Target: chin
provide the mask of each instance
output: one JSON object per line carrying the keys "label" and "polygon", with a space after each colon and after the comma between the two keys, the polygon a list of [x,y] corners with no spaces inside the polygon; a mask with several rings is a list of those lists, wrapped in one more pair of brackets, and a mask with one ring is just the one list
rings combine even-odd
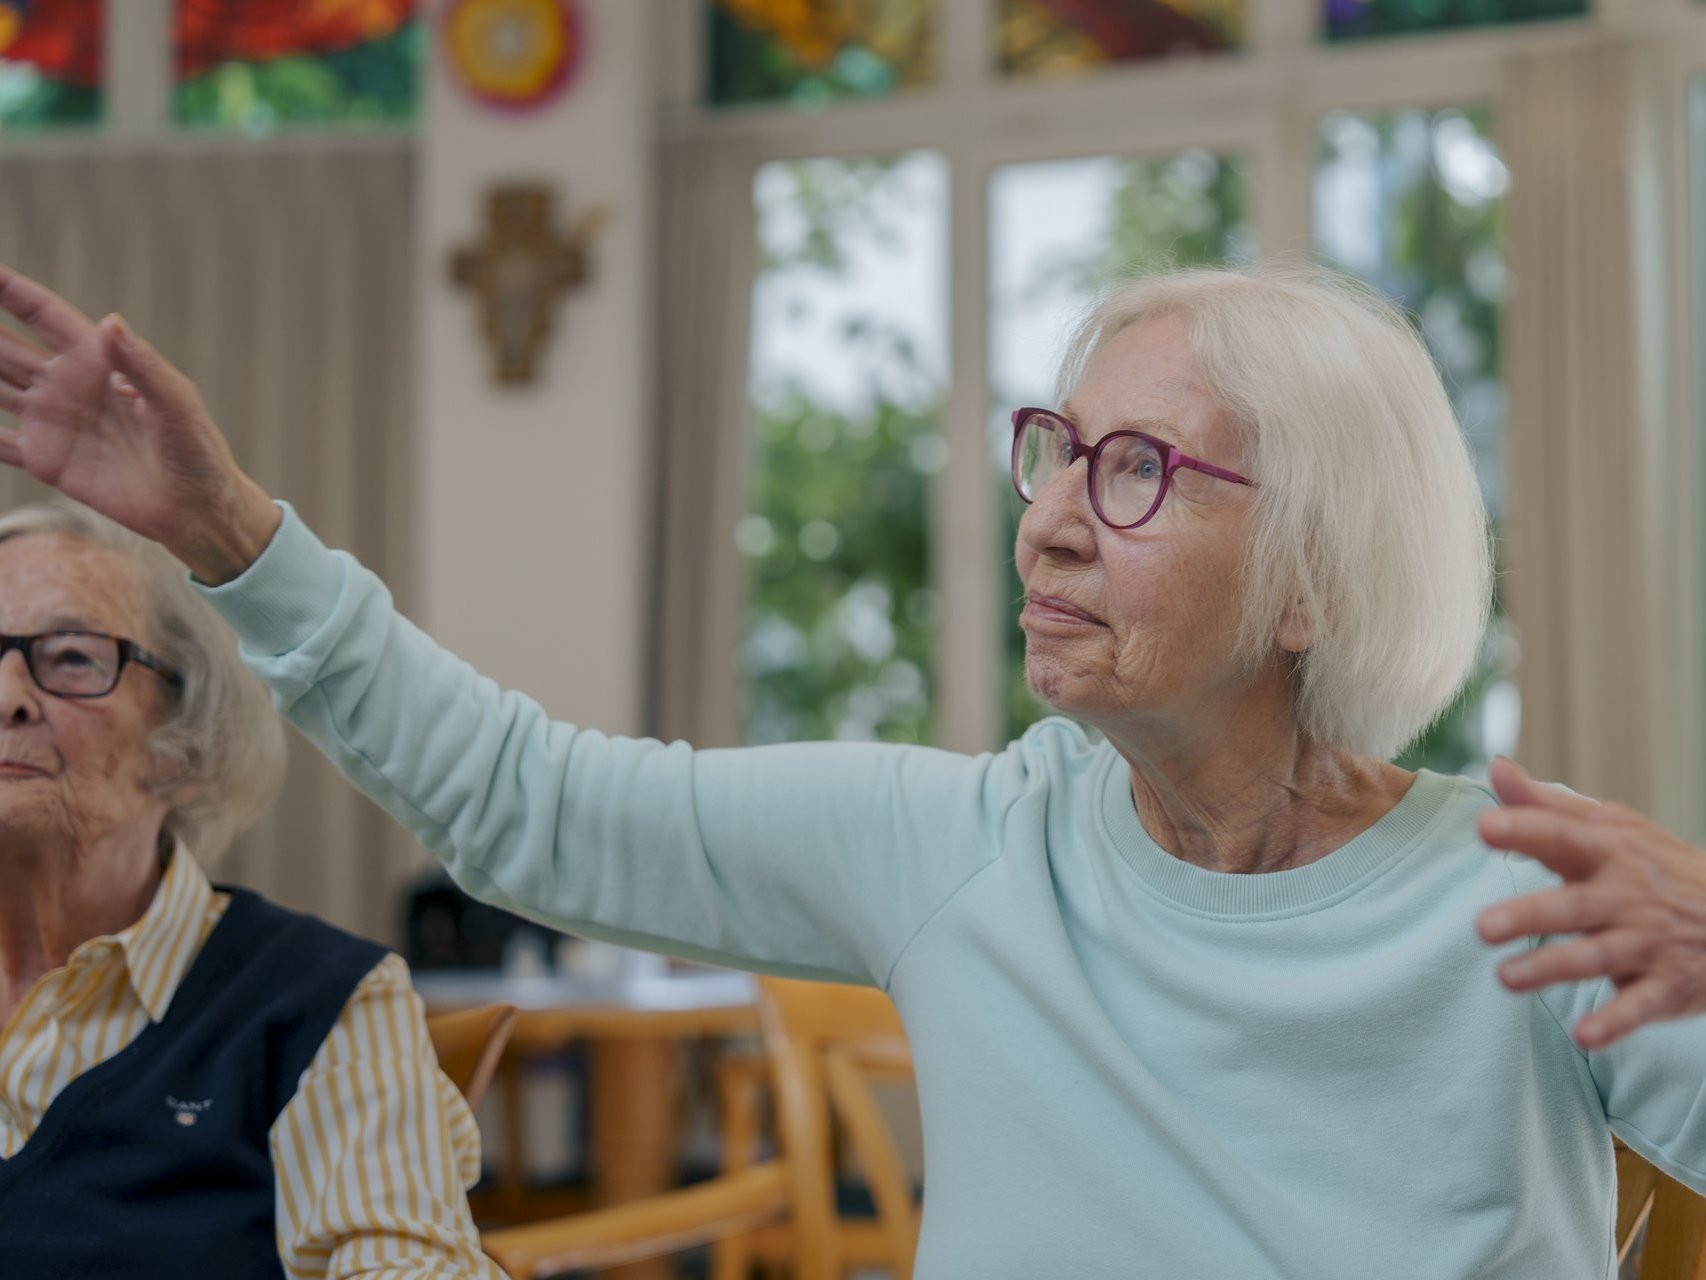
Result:
{"label": "chin", "polygon": [[1026,668],[1026,682],[1031,692],[1051,713],[1085,718],[1090,709],[1083,705],[1081,682],[1051,661],[1029,659]]}
{"label": "chin", "polygon": [[11,845],[33,841],[42,842],[63,839],[67,834],[63,815],[53,804],[31,803],[22,797],[8,798],[0,796],[0,843]]}

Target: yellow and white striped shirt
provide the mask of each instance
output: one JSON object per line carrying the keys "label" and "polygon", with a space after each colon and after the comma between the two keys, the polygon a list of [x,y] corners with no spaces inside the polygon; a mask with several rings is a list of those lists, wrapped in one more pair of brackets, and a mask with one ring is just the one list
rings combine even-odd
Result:
{"label": "yellow and white striped shirt", "polygon": [[[360,981],[270,1132],[279,1253],[291,1277],[409,1280],[455,1276],[501,1280],[502,1273],[481,1253],[464,1192],[479,1174],[479,1139],[473,1116],[453,1084],[439,1070],[420,1005],[402,958],[390,953]],[[38,980],[0,1032],[0,1157],[10,1158],[25,1146],[56,1096],[74,1079],[122,1051],[149,1023],[159,1021],[230,898],[215,891],[193,858],[181,847],[174,851],[150,907],[129,929],[83,942],[64,965]]]}

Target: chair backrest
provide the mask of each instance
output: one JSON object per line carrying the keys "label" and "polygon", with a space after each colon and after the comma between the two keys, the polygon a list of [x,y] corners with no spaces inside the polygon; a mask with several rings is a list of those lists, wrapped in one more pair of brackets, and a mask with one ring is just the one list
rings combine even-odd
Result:
{"label": "chair backrest", "polygon": [[[714,1276],[748,1277],[755,1232],[781,1231],[791,1280],[843,1280],[847,1260],[876,1264],[898,1280],[909,1280],[920,1218],[910,1178],[872,1087],[875,1083],[913,1082],[912,1061],[899,1016],[885,996],[873,989],[761,978],[760,1011],[781,1158],[752,1166],[748,1151],[712,1181],[572,1217],[486,1233],[486,1252],[516,1278],[600,1270],[700,1244],[714,1244]],[[877,1211],[875,1234],[853,1233],[836,1212],[837,1134],[844,1140],[870,1187]],[[757,1089],[763,1076],[740,1072],[740,1095]]]}
{"label": "chair backrest", "polygon": [[473,1107],[477,1107],[492,1079],[516,1020],[516,1009],[510,1005],[489,1005],[428,1017],[427,1025],[441,1068]]}
{"label": "chair backrest", "polygon": [[774,1092],[777,1133],[790,1186],[793,1272],[797,1280],[842,1280],[844,1261],[841,1223],[836,1208],[837,1132],[843,1137],[865,1177],[875,1204],[883,1264],[899,1280],[908,1280],[917,1241],[919,1215],[910,1177],[872,1085],[913,1081],[912,1058],[898,1013],[883,992],[870,988],[766,978],[761,980],[761,1015]]}
{"label": "chair backrest", "polygon": [[1706,1200],[1650,1164],[1615,1139],[1618,1191],[1616,1239],[1620,1276],[1633,1280],[1706,1280]]}

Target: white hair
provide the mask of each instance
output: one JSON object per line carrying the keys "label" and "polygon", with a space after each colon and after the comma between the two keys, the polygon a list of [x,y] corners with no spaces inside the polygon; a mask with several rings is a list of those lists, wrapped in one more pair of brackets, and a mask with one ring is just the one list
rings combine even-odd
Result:
{"label": "white hair", "polygon": [[211,863],[273,803],[287,768],[284,730],[264,684],[242,664],[233,630],[190,586],[187,570],[170,553],[87,508],[62,499],[18,508],[0,517],[0,543],[25,536],[56,535],[117,551],[132,564],[151,613],[148,635],[131,636],[183,675],[183,687],[168,692],[164,718],[148,739],[152,793],[173,803],[163,822],[166,835],[180,839],[203,863]]}
{"label": "white hair", "polygon": [[1237,426],[1245,473],[1255,481],[1238,647],[1252,671],[1276,655],[1276,627],[1288,609],[1300,610],[1310,642],[1295,666],[1292,697],[1301,732],[1317,741],[1383,760],[1397,754],[1446,709],[1474,667],[1490,607],[1492,570],[1486,513],[1471,459],[1439,375],[1404,313],[1357,281],[1314,267],[1270,266],[1243,271],[1200,269],[1161,274],[1116,286],[1092,308],[1069,344],[1057,390],[1064,403],[1097,353],[1119,332],[1146,319],[1183,317],[1205,381]]}

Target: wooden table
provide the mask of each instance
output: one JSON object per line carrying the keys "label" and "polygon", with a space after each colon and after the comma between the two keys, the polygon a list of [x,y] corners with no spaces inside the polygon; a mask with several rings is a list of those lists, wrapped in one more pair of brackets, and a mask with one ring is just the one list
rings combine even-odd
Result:
{"label": "wooden table", "polygon": [[[431,1013],[494,1003],[514,1004],[520,1011],[501,1074],[505,1150],[499,1185],[520,1192],[525,1182],[525,1131],[519,1067],[525,1059],[557,1053],[570,1043],[586,1042],[591,1054],[591,1147],[600,1203],[617,1203],[654,1194],[672,1185],[676,1170],[678,1104],[682,1085],[676,1048],[679,1041],[756,1033],[758,1027],[756,982],[750,975],[710,970],[659,976],[595,978],[556,976],[516,978],[480,971],[425,972],[415,975],[415,985]],[[666,1280],[675,1273],[668,1259],[628,1266],[604,1273],[613,1280]]]}

